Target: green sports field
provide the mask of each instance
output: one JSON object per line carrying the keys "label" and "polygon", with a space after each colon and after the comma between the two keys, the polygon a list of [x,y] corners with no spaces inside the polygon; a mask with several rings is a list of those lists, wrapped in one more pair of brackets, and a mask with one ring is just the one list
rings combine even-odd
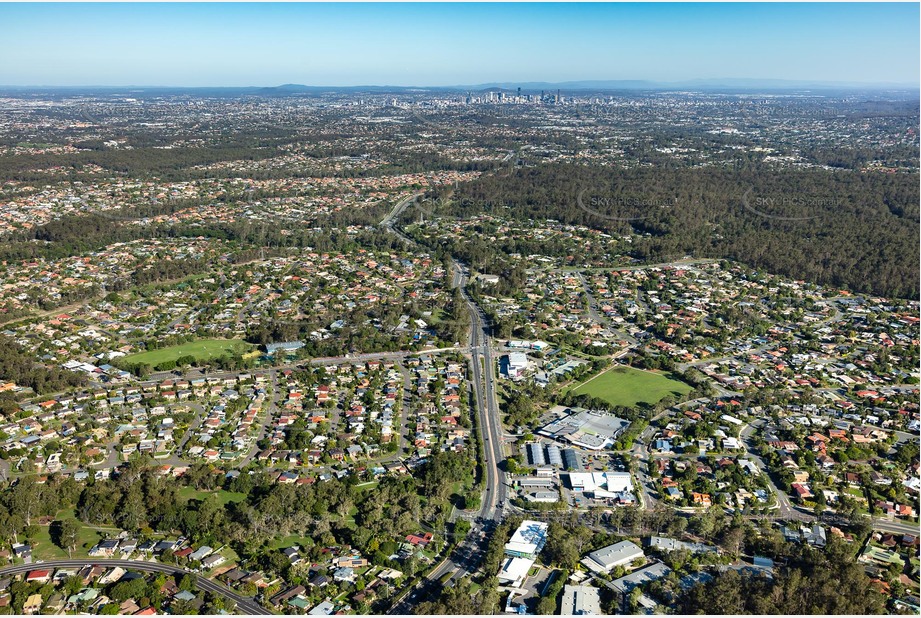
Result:
{"label": "green sports field", "polygon": [[222,356],[226,353],[241,354],[253,348],[252,344],[239,340],[227,340],[214,339],[210,340],[201,340],[127,356],[120,361],[128,365],[147,364],[153,367],[165,361],[175,360],[183,356],[193,356],[197,362],[205,361]]}
{"label": "green sports field", "polygon": [[571,389],[577,394],[585,394],[605,400],[613,405],[630,407],[642,402],[653,404],[669,395],[679,399],[691,391],[692,387],[664,373],[639,370],[627,367],[615,367]]}

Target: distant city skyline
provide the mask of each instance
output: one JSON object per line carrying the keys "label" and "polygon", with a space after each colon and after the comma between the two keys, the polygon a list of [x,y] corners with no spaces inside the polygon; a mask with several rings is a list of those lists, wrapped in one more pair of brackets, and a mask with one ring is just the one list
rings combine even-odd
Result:
{"label": "distant city skyline", "polygon": [[919,84],[919,7],[918,3],[720,4],[255,4],[245,3],[163,4],[0,4],[0,19],[5,26],[0,46],[0,86],[132,86],[211,87],[274,86],[289,83],[324,86],[390,85],[395,86],[451,86],[493,83],[607,80],[646,80],[658,82],[734,79],[914,85]]}

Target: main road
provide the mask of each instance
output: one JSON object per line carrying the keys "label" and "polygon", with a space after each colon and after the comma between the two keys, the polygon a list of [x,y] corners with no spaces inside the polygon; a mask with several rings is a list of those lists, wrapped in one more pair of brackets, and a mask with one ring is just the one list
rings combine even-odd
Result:
{"label": "main road", "polygon": [[[466,292],[467,269],[453,261],[452,285],[460,290],[471,316],[470,342],[469,346],[472,384],[479,434],[482,440],[483,458],[480,463],[484,482],[484,492],[475,524],[463,541],[416,586],[408,589],[398,597],[389,614],[409,614],[417,603],[434,595],[442,583],[478,569],[483,559],[485,542],[489,533],[503,517],[507,496],[507,489],[504,473],[500,467],[505,458],[502,439],[502,427],[495,390],[495,366],[492,352],[490,327],[483,312]],[[382,228],[400,238],[408,245],[417,244],[394,225],[395,221],[408,205],[423,193],[416,193],[401,199],[380,223]]]}
{"label": "main road", "polygon": [[480,462],[484,480],[484,492],[479,511],[471,531],[452,553],[432,569],[418,585],[405,591],[397,600],[389,614],[409,614],[415,605],[433,596],[443,583],[477,570],[482,562],[487,536],[502,519],[507,506],[507,487],[504,473],[500,466],[505,458],[502,439],[502,428],[495,391],[495,369],[491,346],[490,327],[482,311],[469,296],[465,290],[466,270],[455,263],[455,279],[468,306],[471,316],[470,346],[472,383],[475,405],[477,412],[479,434],[483,441],[483,458]]}
{"label": "main road", "polygon": [[380,226],[389,232],[399,237],[407,244],[416,244],[413,240],[406,236],[398,229],[394,227],[396,221],[408,205],[424,194],[424,192],[416,192],[398,201],[388,215],[381,221]]}
{"label": "main road", "polygon": [[241,595],[224,585],[177,566],[154,562],[129,560],[89,558],[47,561],[28,564],[9,566],[0,568],[0,576],[26,573],[37,569],[50,570],[68,568],[80,568],[97,565],[108,567],[119,567],[129,570],[171,574],[189,574],[195,576],[197,586],[202,590],[225,597],[234,601],[238,612],[249,615],[269,615],[273,613],[255,602],[252,598]]}
{"label": "main road", "polygon": [[507,489],[504,472],[499,466],[505,458],[502,437],[502,427],[495,389],[496,382],[495,367],[491,342],[490,326],[483,312],[468,295],[465,288],[466,274],[462,267],[455,264],[455,268],[461,271],[459,279],[461,294],[468,305],[471,316],[471,337],[470,346],[473,369],[473,383],[476,394],[480,430],[485,458],[482,463],[485,479],[485,494],[480,513],[483,518],[497,521],[501,518],[506,499]]}
{"label": "main road", "polygon": [[[501,518],[506,499],[506,487],[504,473],[499,467],[504,458],[501,421],[495,390],[495,363],[492,355],[491,330],[485,315],[466,291],[467,271],[465,266],[453,261],[452,284],[459,289],[471,315],[470,350],[474,393],[485,457],[481,463],[485,480],[485,492],[479,513],[480,519],[497,521]],[[418,192],[401,199],[379,225],[411,245],[417,244],[394,226],[395,222],[408,205],[425,192]]]}

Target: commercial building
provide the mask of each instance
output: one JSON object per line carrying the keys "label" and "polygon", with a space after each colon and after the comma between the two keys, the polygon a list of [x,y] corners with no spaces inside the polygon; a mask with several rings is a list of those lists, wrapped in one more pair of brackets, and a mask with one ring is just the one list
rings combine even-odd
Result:
{"label": "commercial building", "polygon": [[513,352],[500,358],[500,371],[509,378],[516,378],[521,376],[527,368],[529,364],[528,359],[526,354],[518,352]]}
{"label": "commercial building", "polygon": [[716,547],[699,543],[693,543],[681,541],[672,538],[651,536],[648,541],[648,546],[659,551],[667,552],[684,549],[692,553],[709,553],[718,551]]}
{"label": "commercial building", "polygon": [[600,604],[599,592],[597,588],[585,585],[566,585],[563,594],[561,608],[561,615],[602,615]]}
{"label": "commercial building", "polygon": [[270,343],[266,344],[266,353],[273,356],[276,352],[281,351],[285,353],[291,353],[305,346],[304,342],[295,341],[290,342],[286,342]]}
{"label": "commercial building", "polygon": [[620,494],[632,491],[632,479],[630,474],[626,472],[570,472],[568,476],[572,490],[576,493],[592,494],[597,498],[615,497]]}
{"label": "commercial building", "polygon": [[535,559],[546,543],[548,526],[547,523],[529,520],[525,520],[515,532],[510,540],[505,546],[505,554],[509,556],[516,557]]}
{"label": "commercial building", "polygon": [[558,441],[564,441],[589,450],[601,450],[612,445],[628,426],[630,422],[603,411],[592,411],[580,408],[559,408],[565,416],[546,425],[537,433]]}
{"label": "commercial building", "polygon": [[638,559],[644,559],[645,555],[641,547],[629,541],[623,541],[595,551],[590,553],[586,558],[580,562],[592,571],[607,573],[616,567],[628,564]]}
{"label": "commercial building", "polygon": [[505,546],[506,557],[497,577],[501,585],[513,588],[520,588],[536,558],[546,542],[548,524],[525,519]]}
{"label": "commercial building", "polygon": [[628,593],[638,586],[647,583],[666,577],[671,571],[664,563],[656,563],[633,572],[612,582],[612,587],[616,590],[622,593]]}
{"label": "commercial building", "polygon": [[532,349],[538,351],[542,351],[549,348],[549,343],[540,340],[536,341],[513,340],[509,340],[506,347],[520,349]]}
{"label": "commercial building", "polygon": [[553,478],[532,476],[515,477],[515,482],[523,489],[549,490],[554,488],[554,483]]}
{"label": "commercial building", "polygon": [[507,556],[497,577],[499,584],[505,586],[516,588],[520,588],[528,574],[531,567],[534,563],[534,559],[517,557],[511,557]]}
{"label": "commercial building", "polygon": [[535,491],[524,496],[527,501],[538,503],[555,503],[559,501],[559,494],[555,491]]}

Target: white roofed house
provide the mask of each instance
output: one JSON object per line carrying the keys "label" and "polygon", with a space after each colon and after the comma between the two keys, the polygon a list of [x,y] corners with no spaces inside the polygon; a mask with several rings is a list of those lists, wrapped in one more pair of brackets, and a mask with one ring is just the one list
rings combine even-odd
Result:
{"label": "white roofed house", "polygon": [[227,559],[222,554],[218,553],[214,553],[201,561],[202,568],[208,570],[212,569],[224,563]]}
{"label": "white roofed house", "polygon": [[191,554],[190,553],[189,560],[192,561],[200,561],[215,551],[211,547],[207,546],[202,546],[197,550]]}

